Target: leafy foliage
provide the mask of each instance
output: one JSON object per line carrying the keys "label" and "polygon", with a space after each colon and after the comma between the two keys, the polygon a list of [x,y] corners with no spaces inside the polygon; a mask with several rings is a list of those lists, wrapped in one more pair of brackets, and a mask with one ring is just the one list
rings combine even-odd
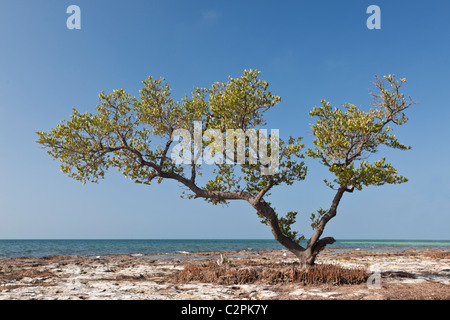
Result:
{"label": "leafy foliage", "polygon": [[[169,150],[173,144],[172,135],[175,129],[186,129],[193,136],[198,133],[193,125],[194,121],[202,122],[201,135],[209,129],[216,129],[225,134],[227,129],[257,129],[266,124],[263,114],[280,102],[281,98],[272,94],[268,89],[268,83],[258,78],[261,72],[254,70],[245,70],[240,78],[229,78],[226,83],[214,83],[211,88],[194,88],[190,97],[184,96],[179,102],[171,99],[171,89],[164,79],[156,79],[149,77],[144,81],[139,97],[132,97],[122,89],[116,90],[109,94],[101,92],[95,114],[89,113],[81,113],[75,109],[69,121],[63,122],[48,132],[37,132],[39,137],[37,142],[43,146],[54,159],[59,159],[61,163],[61,171],[83,183],[96,182],[104,178],[106,170],[114,168],[136,183],[149,184],[155,179],[160,182],[164,179],[173,179],[182,183],[187,189],[182,196],[189,198],[200,197],[213,204],[226,204],[228,200],[241,199],[260,201],[264,196],[269,196],[269,190],[274,186],[285,184],[289,185],[306,177],[306,167],[303,161],[301,138],[291,138],[286,142],[281,142],[279,153],[279,172],[269,176],[262,174],[262,170],[266,165],[258,156],[255,162],[249,162],[251,151],[247,143],[245,147],[246,161],[240,165],[224,163],[216,164],[214,170],[202,186],[199,178],[205,170],[193,159],[190,165],[176,164],[171,160]],[[279,223],[286,234],[291,234],[290,226],[295,220],[290,212],[285,218],[281,218]],[[275,152],[268,143],[267,147],[269,152]],[[202,141],[202,148],[207,144]]]}
{"label": "leafy foliage", "polygon": [[[337,185],[361,190],[364,186],[375,185],[379,186],[386,183],[393,184],[406,182],[407,178],[397,174],[397,170],[383,158],[372,163],[365,160],[371,154],[376,153],[381,145],[402,150],[406,150],[412,148],[399,142],[395,135],[390,132],[394,130],[387,124],[392,123],[399,125],[406,123],[408,119],[403,111],[414,103],[410,100],[406,99],[403,94],[399,92],[401,85],[405,83],[405,79],[396,80],[396,75],[389,75],[380,80],[377,76],[375,84],[379,90],[378,94],[372,94],[374,102],[371,109],[367,112],[358,109],[355,105],[349,104],[342,105],[342,109],[332,107],[330,103],[323,100],[320,107],[315,107],[310,113],[311,117],[316,117],[316,121],[312,126],[312,132],[315,137],[315,148],[307,150],[307,155],[313,158],[320,159],[322,163],[328,167],[335,177],[333,182]],[[328,186],[334,188],[334,184],[325,180]]]}
{"label": "leafy foliage", "polygon": [[317,210],[317,215],[314,213],[311,214],[310,219],[312,223],[311,222],[311,226],[313,230],[317,227],[319,223],[321,218],[327,213],[327,210],[321,208]]}

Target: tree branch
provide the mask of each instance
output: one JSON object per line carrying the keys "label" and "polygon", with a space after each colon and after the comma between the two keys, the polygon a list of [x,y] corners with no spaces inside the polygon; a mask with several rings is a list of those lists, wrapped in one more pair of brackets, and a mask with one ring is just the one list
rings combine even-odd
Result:
{"label": "tree branch", "polygon": [[317,242],[312,249],[312,255],[314,256],[318,254],[325,246],[335,243],[336,240],[332,237],[327,237],[323,238],[318,241]]}
{"label": "tree branch", "polygon": [[165,149],[163,151],[160,162],[159,166],[162,168],[164,163],[164,160],[168,157],[166,157],[168,150],[169,149],[172,142],[172,141],[173,140],[169,139],[166,144]]}
{"label": "tree branch", "polygon": [[260,190],[260,192],[254,197],[252,201],[256,202],[255,203],[260,201],[267,192],[273,187],[274,183],[273,177],[271,175],[268,182],[264,188]]}
{"label": "tree branch", "polygon": [[325,215],[323,215],[318,224],[313,234],[308,242],[308,248],[314,248],[319,240],[319,239],[323,232],[325,227],[329,220],[330,220],[336,215],[337,209],[337,208],[342,197],[347,188],[344,186],[340,186],[336,193],[329,210],[328,211]]}

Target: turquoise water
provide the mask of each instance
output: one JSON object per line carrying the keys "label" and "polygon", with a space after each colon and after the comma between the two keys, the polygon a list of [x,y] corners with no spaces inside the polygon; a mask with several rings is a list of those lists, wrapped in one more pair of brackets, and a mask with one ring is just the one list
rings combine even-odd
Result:
{"label": "turquoise water", "polygon": [[[90,256],[94,255],[133,254],[151,255],[160,254],[171,254],[185,252],[219,251],[226,250],[234,251],[239,250],[259,250],[284,249],[279,243],[272,239],[264,240],[196,240],[190,239],[188,240],[0,240],[0,257],[16,257],[23,256],[34,257],[56,255],[83,255]],[[438,248],[450,250],[450,240],[338,240],[332,245],[326,247],[329,248],[352,248],[371,249],[375,250],[392,248],[401,249],[409,249]]]}

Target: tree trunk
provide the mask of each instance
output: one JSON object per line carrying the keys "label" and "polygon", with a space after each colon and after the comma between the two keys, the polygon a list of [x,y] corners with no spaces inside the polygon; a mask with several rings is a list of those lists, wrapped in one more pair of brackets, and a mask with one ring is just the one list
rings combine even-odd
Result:
{"label": "tree trunk", "polygon": [[242,191],[236,191],[228,192],[204,190],[196,186],[194,182],[174,173],[164,173],[162,177],[174,179],[182,183],[189,188],[195,193],[195,198],[199,197],[208,199],[231,200],[247,200],[257,212],[266,218],[275,239],[288,250],[296,256],[300,264],[301,268],[307,268],[313,265],[318,254],[326,245],[334,243],[335,239],[331,237],[320,238],[328,221],[336,215],[338,205],[345,191],[352,192],[353,188],[348,190],[344,185],[338,189],[331,206],[327,213],[320,220],[310,240],[309,240],[306,248],[304,248],[292,239],[287,236],[281,231],[277,215],[273,209],[262,197],[263,193],[256,197],[252,197],[249,193]]}
{"label": "tree trunk", "polygon": [[272,233],[275,239],[288,250],[294,254],[301,261],[303,261],[303,254],[305,250],[302,246],[297,243],[282,233],[276,213],[270,205],[262,199],[261,199],[256,202],[250,202],[253,207],[263,216],[267,219],[268,223],[271,228]]}
{"label": "tree trunk", "polygon": [[300,264],[300,267],[304,269],[308,268],[314,265],[316,258],[319,253],[326,245],[334,243],[335,239],[331,237],[320,238],[328,221],[336,215],[338,205],[345,191],[354,191],[341,186],[337,191],[330,208],[326,214],[321,219],[306,247],[304,248],[293,240],[283,234],[280,228],[277,216],[273,208],[262,199],[260,199],[256,202],[250,202],[255,209],[263,216],[266,218],[271,228],[272,233],[277,241],[296,256]]}
{"label": "tree trunk", "polygon": [[306,249],[290,238],[283,234],[280,228],[278,219],[276,214],[274,210],[265,201],[261,199],[256,203],[252,203],[252,206],[262,215],[266,218],[268,222],[275,239],[288,250],[295,255],[302,269],[306,269],[314,265],[315,259],[321,248],[335,241],[333,238],[326,238],[322,239],[313,245],[308,244]]}

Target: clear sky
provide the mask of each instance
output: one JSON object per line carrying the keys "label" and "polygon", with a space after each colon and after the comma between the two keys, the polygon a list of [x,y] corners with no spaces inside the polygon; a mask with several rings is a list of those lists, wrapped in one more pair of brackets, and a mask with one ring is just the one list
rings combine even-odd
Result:
{"label": "clear sky", "polygon": [[[280,137],[303,136],[308,147],[312,145],[309,111],[324,98],[336,106],[348,102],[366,109],[370,103],[369,91],[374,75],[395,74],[408,80],[405,90],[417,103],[408,113],[410,121],[396,131],[401,142],[414,146],[411,151],[382,150],[370,160],[386,156],[402,174],[411,180],[406,184],[372,187],[344,196],[336,216],[327,226],[324,236],[333,236],[338,239],[450,239],[450,146],[449,142],[450,36],[450,1],[375,0],[283,1],[168,1],[2,0],[0,8],[0,239],[63,238],[271,238],[270,229],[260,223],[253,209],[246,203],[231,203],[229,207],[215,207],[201,200],[180,199],[181,187],[172,181],[150,186],[136,185],[114,171],[98,184],[82,185],[59,172],[59,161],[53,161],[36,142],[36,131],[48,131],[70,115],[74,106],[81,112],[94,111],[100,91],[123,88],[135,96],[148,75],[166,78],[177,98],[190,92],[193,86],[206,87],[217,81],[226,81],[228,76],[238,77],[244,69],[258,69],[273,93],[282,97],[282,102],[268,113],[267,129],[280,129]],[[322,182],[330,174],[312,159],[307,159],[309,173],[305,181],[275,189],[270,200],[279,213],[295,210],[300,212],[296,229],[307,236],[311,234],[309,214],[330,205],[333,194]],[[81,30],[68,30],[66,8],[73,3],[81,8]],[[381,8],[381,30],[368,30],[366,8],[373,3]]]}

